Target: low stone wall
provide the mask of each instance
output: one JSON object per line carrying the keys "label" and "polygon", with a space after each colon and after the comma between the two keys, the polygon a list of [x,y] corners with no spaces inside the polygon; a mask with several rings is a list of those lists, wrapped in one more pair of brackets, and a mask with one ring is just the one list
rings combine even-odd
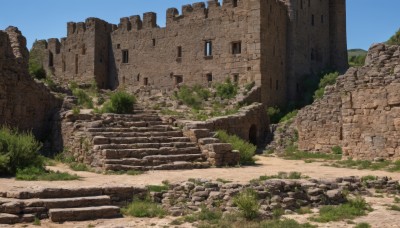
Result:
{"label": "low stone wall", "polygon": [[400,46],[388,46],[384,44],[375,44],[370,49],[364,67],[349,69],[345,75],[339,77],[335,86],[327,87],[324,97],[299,112],[296,122],[299,134],[299,150],[330,152],[333,146],[341,146],[346,156],[362,159],[371,159],[380,158],[396,160],[400,158],[400,145],[399,141],[400,131],[400,66],[399,62],[400,52]]}
{"label": "low stone wall", "polygon": [[263,145],[265,141],[266,136],[268,133],[268,127],[269,123],[267,115],[265,109],[265,105],[258,103],[254,103],[254,104],[241,108],[238,113],[232,115],[220,117],[213,118],[206,121],[178,121],[177,124],[183,126],[184,126],[184,131],[187,131],[191,129],[207,129],[211,131],[224,130],[231,134],[237,135],[241,138],[259,146]]}
{"label": "low stone wall", "polygon": [[386,193],[395,194],[399,194],[399,182],[385,178],[378,178],[375,180],[363,181],[357,177],[344,177],[331,180],[318,180],[314,179],[304,180],[288,180],[274,179],[262,181],[255,181],[245,185],[233,183],[225,183],[217,182],[201,179],[196,179],[171,186],[170,190],[162,193],[153,193],[153,197],[156,202],[162,203],[164,207],[170,211],[172,215],[178,216],[198,210],[204,205],[210,208],[217,208],[223,211],[237,211],[238,209],[233,202],[234,197],[245,190],[250,189],[256,193],[260,206],[259,214],[265,218],[271,218],[274,209],[282,209],[293,212],[301,207],[317,207],[323,205],[334,205],[346,202],[346,193],[363,194],[370,194],[367,188],[374,188]]}

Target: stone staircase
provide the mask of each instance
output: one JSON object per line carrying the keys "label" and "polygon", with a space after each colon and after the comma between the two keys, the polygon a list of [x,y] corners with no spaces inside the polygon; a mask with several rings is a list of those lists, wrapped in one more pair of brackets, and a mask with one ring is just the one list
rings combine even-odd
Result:
{"label": "stone staircase", "polygon": [[93,188],[65,189],[58,189],[54,188],[37,191],[10,192],[2,194],[0,200],[0,224],[6,224],[27,223],[32,222],[36,219],[49,219],[53,222],[78,221],[121,217],[119,206],[131,201],[134,195],[139,196],[145,194],[146,189],[135,188],[131,187],[112,187],[102,188],[97,187]]}
{"label": "stone staircase", "polygon": [[206,158],[202,153],[198,145],[190,140],[190,138],[184,136],[182,130],[165,123],[162,120],[155,111],[147,111],[135,109],[135,114],[126,115],[116,114],[105,114],[101,116],[101,123],[85,129],[92,139],[93,153],[99,154],[97,163],[101,165],[103,170],[121,171],[132,170],[142,170],[140,171],[155,170],[189,169],[198,168],[208,168],[210,165]]}

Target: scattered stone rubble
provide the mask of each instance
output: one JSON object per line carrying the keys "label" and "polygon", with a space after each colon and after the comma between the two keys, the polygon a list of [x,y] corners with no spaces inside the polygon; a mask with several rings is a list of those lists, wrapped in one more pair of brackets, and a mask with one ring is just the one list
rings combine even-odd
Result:
{"label": "scattered stone rubble", "polygon": [[172,185],[169,191],[160,193],[153,193],[153,197],[155,201],[160,203],[171,212],[172,215],[178,216],[190,213],[198,210],[203,206],[210,208],[218,208],[225,212],[229,212],[238,210],[234,205],[233,198],[238,194],[245,189],[253,189],[257,194],[259,199],[260,209],[260,214],[265,218],[271,217],[274,209],[283,209],[288,213],[292,213],[297,209],[304,207],[318,207],[322,205],[336,205],[346,202],[346,194],[351,193],[365,195],[371,194],[367,188],[373,188],[378,189],[382,192],[393,194],[400,194],[400,188],[399,182],[385,178],[378,178],[375,180],[363,181],[359,178],[355,177],[345,177],[332,180],[318,180],[314,179],[304,180],[286,180],[274,179],[262,181],[255,181],[245,185],[233,183],[224,183],[200,179],[185,182],[176,185]]}

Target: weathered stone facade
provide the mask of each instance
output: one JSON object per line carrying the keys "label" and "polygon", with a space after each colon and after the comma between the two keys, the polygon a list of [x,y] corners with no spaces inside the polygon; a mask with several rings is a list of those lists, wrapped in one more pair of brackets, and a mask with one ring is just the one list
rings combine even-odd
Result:
{"label": "weathered stone facade", "polygon": [[400,143],[399,139],[400,133],[400,47],[377,44],[371,47],[364,67],[349,69],[345,75],[339,77],[335,86],[327,87],[324,97],[300,111],[296,121],[299,134],[299,146],[300,150],[317,151],[330,151],[333,146],[342,146],[344,151],[345,155],[356,158],[365,159],[383,158],[396,160],[400,158]]}
{"label": "weathered stone facade", "polygon": [[114,89],[121,86],[132,91],[145,87],[150,87],[155,89],[170,90],[182,82],[189,85],[223,81],[228,77],[242,85],[253,82],[262,89],[258,101],[270,105],[283,105],[289,101],[296,100],[300,94],[304,75],[315,73],[329,66],[342,70],[347,68],[345,0],[300,0],[224,0],[221,6],[217,0],[211,0],[207,3],[197,3],[183,6],[181,15],[176,8],[167,9],[166,28],[157,27],[156,13],[145,13],[142,19],[138,16],[121,18],[119,26],[94,18],[88,18],[85,23],[68,23],[68,32],[66,38],[37,42],[33,47],[43,51],[43,65],[47,71],[55,75],[54,79],[65,84],[71,81],[91,83],[94,79],[99,87]]}
{"label": "weathered stone facade", "polygon": [[29,53],[26,47],[26,40],[18,29],[14,27],[9,27],[4,31],[0,31],[0,125],[7,125],[18,128],[21,130],[32,130],[35,135],[40,138],[46,137],[51,128],[51,119],[62,103],[42,84],[34,81],[28,73],[28,65]]}

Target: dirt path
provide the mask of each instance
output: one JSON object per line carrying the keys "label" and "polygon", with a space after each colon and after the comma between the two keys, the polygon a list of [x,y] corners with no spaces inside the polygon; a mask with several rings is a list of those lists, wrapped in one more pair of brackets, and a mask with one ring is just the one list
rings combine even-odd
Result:
{"label": "dirt path", "polygon": [[171,182],[178,182],[185,181],[189,178],[199,178],[214,179],[221,178],[241,183],[245,183],[252,179],[257,178],[262,175],[272,175],[282,171],[287,172],[296,171],[313,178],[321,178],[326,179],[353,175],[358,176],[374,175],[379,176],[388,176],[400,181],[400,173],[392,173],[384,171],[356,170],[357,169],[338,168],[323,166],[321,162],[309,163],[302,161],[297,161],[285,160],[278,158],[258,156],[257,166],[234,168],[217,168],[194,170],[153,171],[150,171],[144,174],[136,176],[124,175],[104,175],[91,172],[78,172],[72,171],[64,165],[59,164],[57,167],[48,167],[53,170],[66,171],[77,174],[83,178],[81,180],[73,181],[53,182],[41,181],[37,182],[19,181],[4,178],[0,179],[0,191],[9,191],[14,189],[46,187],[82,187],[105,186],[116,185],[145,186],[151,184],[161,184],[162,180],[167,180]]}

